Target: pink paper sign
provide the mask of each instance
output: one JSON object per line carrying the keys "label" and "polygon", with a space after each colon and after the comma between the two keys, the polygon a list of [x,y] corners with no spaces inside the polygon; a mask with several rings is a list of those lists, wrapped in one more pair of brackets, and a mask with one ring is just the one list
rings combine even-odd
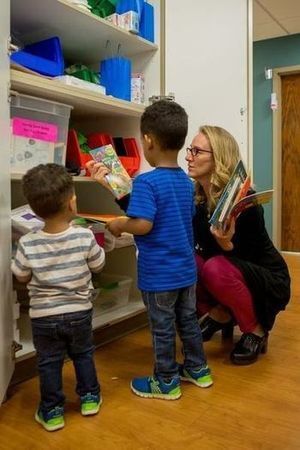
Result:
{"label": "pink paper sign", "polygon": [[57,142],[58,136],[58,126],[50,123],[44,122],[35,121],[27,119],[15,117],[12,120],[13,135],[26,137],[51,142]]}

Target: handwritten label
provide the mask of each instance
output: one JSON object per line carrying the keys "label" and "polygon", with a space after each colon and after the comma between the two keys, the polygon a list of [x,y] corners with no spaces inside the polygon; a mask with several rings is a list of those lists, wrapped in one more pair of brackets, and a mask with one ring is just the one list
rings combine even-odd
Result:
{"label": "handwritten label", "polygon": [[13,135],[17,136],[21,136],[45,141],[50,142],[58,142],[58,126],[50,123],[44,122],[35,121],[27,119],[15,117],[12,120]]}

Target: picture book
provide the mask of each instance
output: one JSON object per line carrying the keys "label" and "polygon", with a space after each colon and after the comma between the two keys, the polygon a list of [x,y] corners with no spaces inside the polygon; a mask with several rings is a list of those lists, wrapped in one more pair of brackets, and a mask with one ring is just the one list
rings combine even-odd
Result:
{"label": "picture book", "polygon": [[236,219],[242,211],[252,206],[265,203],[271,200],[273,192],[273,190],[259,192],[247,195],[251,187],[251,177],[247,172],[241,159],[237,164],[230,179],[225,187],[212,216],[209,223],[217,227],[221,227],[225,228],[227,224],[232,218]]}
{"label": "picture book", "polygon": [[113,192],[116,198],[119,199],[131,192],[132,186],[132,181],[130,177],[125,169],[122,164],[112,145],[109,144],[90,150],[90,154],[96,162],[101,162],[111,171],[105,177]]}
{"label": "picture book", "polygon": [[267,191],[263,191],[251,194],[240,199],[233,207],[230,213],[230,218],[237,218],[241,212],[250,207],[253,206],[266,203],[270,201],[272,199],[273,191],[274,190],[265,190]]}

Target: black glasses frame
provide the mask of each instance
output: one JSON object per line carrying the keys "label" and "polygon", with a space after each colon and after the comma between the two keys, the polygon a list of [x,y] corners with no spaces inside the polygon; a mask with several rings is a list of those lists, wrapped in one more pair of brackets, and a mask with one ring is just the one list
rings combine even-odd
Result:
{"label": "black glasses frame", "polygon": [[194,157],[202,153],[208,153],[212,154],[213,152],[212,150],[208,150],[200,148],[200,147],[195,146],[191,146],[186,148],[186,152],[191,154]]}

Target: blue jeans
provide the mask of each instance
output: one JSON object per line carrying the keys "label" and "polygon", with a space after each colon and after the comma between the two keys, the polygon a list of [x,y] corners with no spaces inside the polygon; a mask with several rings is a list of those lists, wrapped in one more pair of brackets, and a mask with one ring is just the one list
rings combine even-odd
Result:
{"label": "blue jeans", "polygon": [[150,292],[142,291],[142,297],[148,313],[149,322],[152,336],[155,360],[154,372],[155,376],[164,380],[169,380],[178,376],[178,365],[176,361],[176,326],[183,345],[184,361],[184,368],[195,370],[206,364],[206,359],[204,354],[202,337],[196,314],[196,305],[195,286],[188,287],[164,292]]}
{"label": "blue jeans", "polygon": [[92,310],[63,314],[31,319],[32,327],[33,341],[37,354],[38,367],[40,380],[40,387],[41,397],[40,408],[44,414],[57,406],[63,406],[65,398],[63,393],[62,382],[62,369],[66,353],[72,359],[76,374],[77,383],[76,392],[81,396],[90,393],[95,395],[100,392],[100,388],[97,378],[93,357],[94,350],[92,330]]}

